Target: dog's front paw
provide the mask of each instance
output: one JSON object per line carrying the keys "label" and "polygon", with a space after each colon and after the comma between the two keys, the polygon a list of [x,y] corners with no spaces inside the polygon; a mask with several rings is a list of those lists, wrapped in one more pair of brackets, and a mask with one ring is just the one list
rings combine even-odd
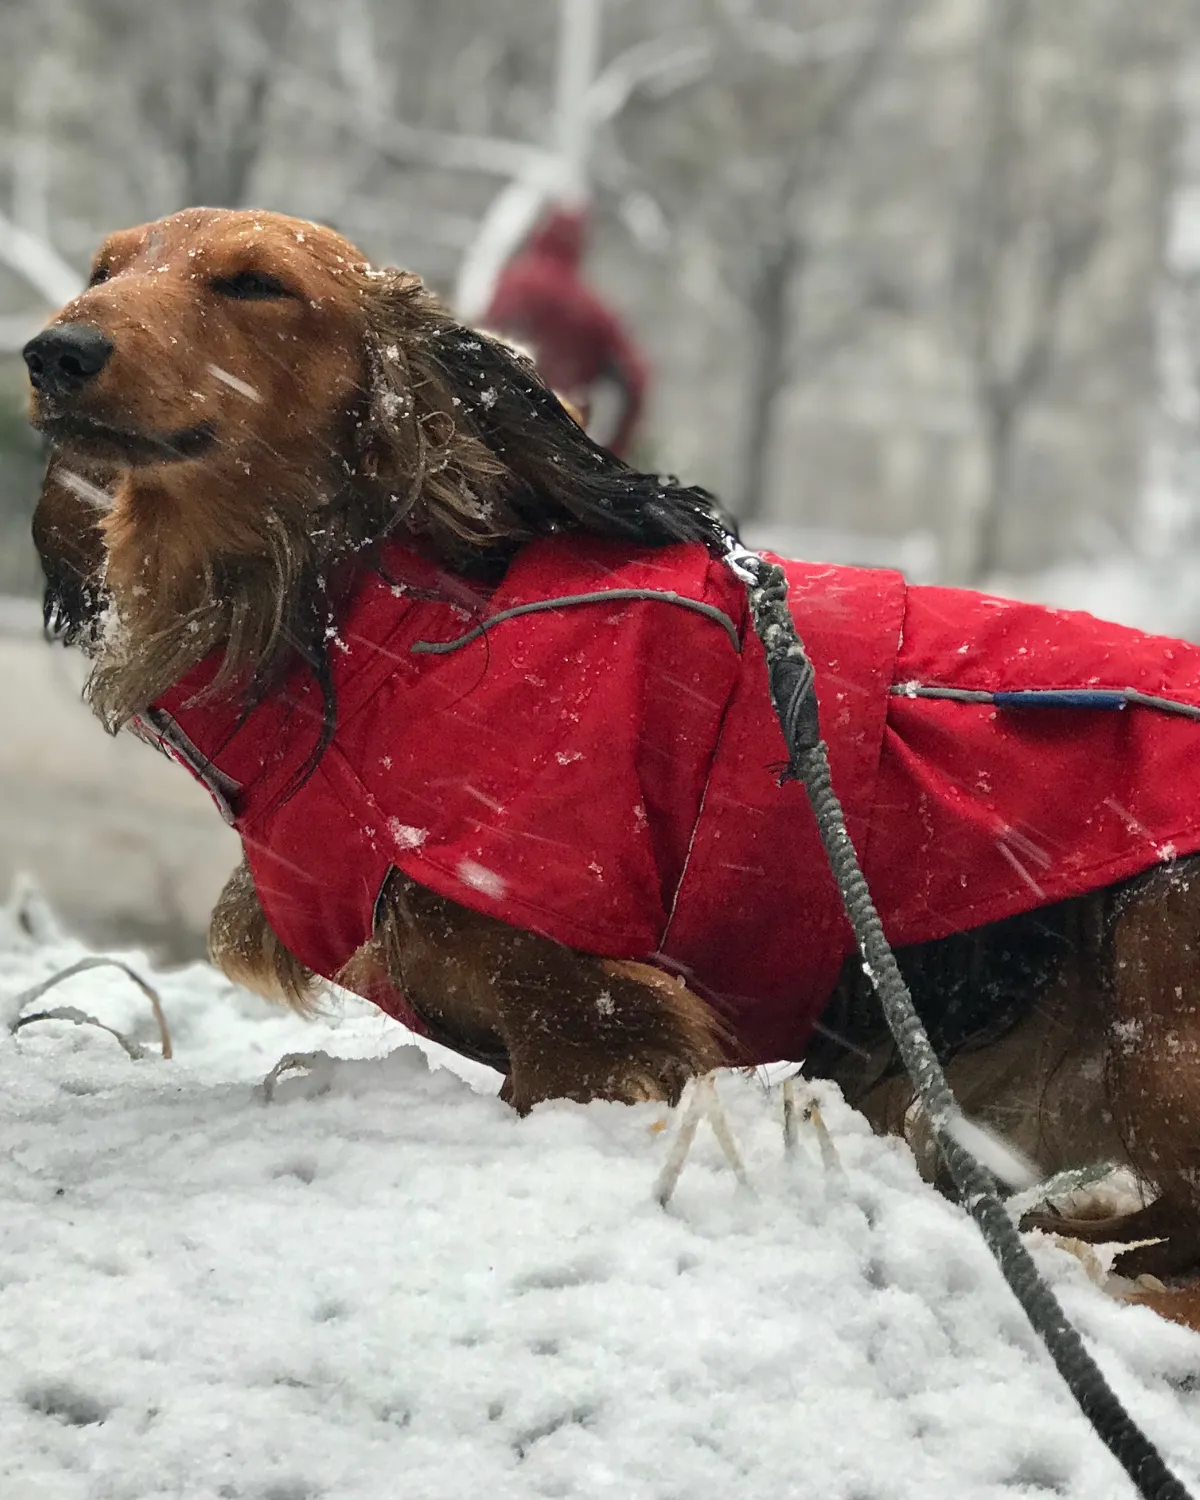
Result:
{"label": "dog's front paw", "polygon": [[583,1103],[602,1100],[626,1104],[658,1102],[676,1105],[695,1071],[676,1059],[666,1058],[650,1063],[629,1063],[597,1070],[570,1072],[563,1068],[537,1069],[514,1067],[501,1088],[500,1098],[525,1115],[538,1103],[564,1098]]}

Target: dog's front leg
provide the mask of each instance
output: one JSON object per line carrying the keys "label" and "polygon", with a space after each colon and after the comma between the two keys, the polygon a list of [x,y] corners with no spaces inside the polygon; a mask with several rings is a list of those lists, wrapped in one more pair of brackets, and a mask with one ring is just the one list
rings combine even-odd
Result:
{"label": "dog's front leg", "polygon": [[548,1098],[676,1101],[688,1077],[706,1072],[726,1059],[719,1024],[709,1007],[683,984],[647,964],[601,959],[458,906],[394,872],[383,894],[375,939],[342,976],[351,987],[362,987],[381,971],[448,1042],[477,1053],[499,1045],[508,1055],[510,1071],[501,1095],[522,1113]]}
{"label": "dog's front leg", "polygon": [[682,983],[647,964],[595,958],[526,933],[509,930],[498,944],[497,994],[512,1065],[502,1096],[522,1113],[550,1098],[609,1099],[629,1103],[655,1099],[676,1103],[688,1079],[711,1070],[725,1060],[717,1021],[707,1006]]}
{"label": "dog's front leg", "polygon": [[244,856],[223,887],[211,917],[208,932],[209,958],[227,977],[270,1000],[282,1002],[303,1013],[312,1010],[317,977],[286,949],[270,925],[258,898],[249,866]]}

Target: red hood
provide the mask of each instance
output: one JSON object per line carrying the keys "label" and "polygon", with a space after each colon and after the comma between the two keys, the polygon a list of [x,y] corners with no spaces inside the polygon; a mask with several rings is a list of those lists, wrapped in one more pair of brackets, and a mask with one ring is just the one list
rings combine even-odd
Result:
{"label": "red hood", "polygon": [[573,269],[579,266],[584,255],[587,226],[586,211],[558,209],[551,212],[529,238],[524,253],[555,260]]}

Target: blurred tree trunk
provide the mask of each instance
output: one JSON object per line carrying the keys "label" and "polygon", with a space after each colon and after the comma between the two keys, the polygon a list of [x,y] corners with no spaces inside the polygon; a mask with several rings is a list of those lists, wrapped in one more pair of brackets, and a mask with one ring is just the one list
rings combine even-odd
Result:
{"label": "blurred tree trunk", "polygon": [[978,516],[973,555],[970,562],[970,575],[973,581],[981,581],[999,570],[1003,556],[1003,527],[1011,491],[1015,450],[1017,409],[999,393],[985,408],[984,425],[984,476],[983,494]]}
{"label": "blurred tree trunk", "polygon": [[1112,225],[1112,193],[1122,121],[1120,74],[1131,42],[1124,17],[1116,11],[1099,11],[1087,35],[1088,56],[1074,55],[1081,38],[1075,33],[1065,41],[1040,30],[1047,17],[1032,0],[987,0],[979,52],[980,84],[979,133],[974,146],[971,180],[958,220],[955,273],[959,325],[976,402],[984,479],[975,507],[967,509],[959,572],[974,585],[1003,566],[1019,444],[1026,418],[1061,361],[1065,316]]}
{"label": "blurred tree trunk", "polygon": [[747,403],[743,426],[743,452],[737,514],[742,521],[759,519],[765,508],[776,445],[780,396],[787,383],[789,356],[789,303],[800,254],[797,240],[791,236],[781,238],[761,252],[757,269],[751,276],[747,299],[752,342],[747,385]]}
{"label": "blurred tree trunk", "polygon": [[832,353],[854,335],[877,292],[873,277],[862,277],[844,306],[810,321],[799,312],[818,234],[814,209],[839,166],[872,89],[898,48],[913,0],[871,0],[833,23],[821,20],[819,7],[790,37],[796,46],[795,65],[806,71],[803,85],[794,68],[781,74],[772,48],[781,43],[782,32],[757,34],[745,20],[726,33],[732,66],[734,48],[745,49],[730,92],[741,110],[740,129],[754,139],[762,126],[779,133],[771,151],[751,154],[745,175],[756,186],[731,225],[737,243],[730,259],[748,321],[750,347],[740,461],[734,490],[739,520],[757,520],[767,511],[772,468],[778,456],[781,398],[792,384],[813,374]]}
{"label": "blurred tree trunk", "polygon": [[267,144],[268,113],[273,85],[286,64],[287,33],[296,8],[292,0],[208,0],[163,10],[152,51],[145,46],[146,17],[138,0],[91,0],[108,38],[138,60],[138,76],[133,91],[138,129],[156,138],[171,169],[179,206],[240,207],[246,202],[254,169]]}
{"label": "blurred tree trunk", "polygon": [[227,61],[215,53],[204,60],[197,72],[192,110],[175,120],[175,142],[179,159],[181,200],[184,206],[197,205],[234,208],[245,205],[249,177],[263,146],[264,120],[271,79],[267,63],[259,59],[244,69],[237,93],[221,84]]}

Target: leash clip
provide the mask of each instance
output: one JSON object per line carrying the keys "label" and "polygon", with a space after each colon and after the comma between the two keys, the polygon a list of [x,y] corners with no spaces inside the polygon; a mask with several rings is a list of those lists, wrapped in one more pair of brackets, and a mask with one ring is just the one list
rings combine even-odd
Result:
{"label": "leash clip", "polygon": [[724,560],[742,583],[748,587],[756,586],[760,582],[759,569],[764,560],[759,553],[749,550],[729,536],[726,540],[723,556]]}

